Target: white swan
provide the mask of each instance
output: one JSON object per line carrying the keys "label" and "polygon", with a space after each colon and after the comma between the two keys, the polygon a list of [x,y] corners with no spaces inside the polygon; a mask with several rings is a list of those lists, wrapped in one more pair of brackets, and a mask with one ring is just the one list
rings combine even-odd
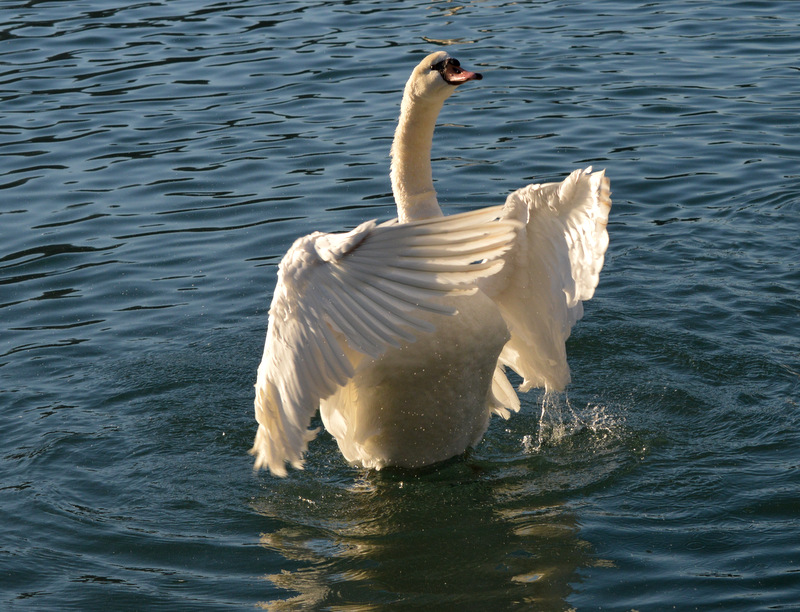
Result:
{"label": "white swan", "polygon": [[492,411],[506,418],[521,405],[504,372],[507,365],[523,377],[522,392],[536,386],[559,390],[570,381],[564,344],[574,323],[583,315],[582,301],[592,298],[608,243],[609,183],[603,172],[575,171],[560,183],[528,185],[508,196],[505,205],[444,217],[438,204],[431,176],[430,151],[436,119],[443,104],[461,83],[482,78],[442,51],[429,55],[416,67],[406,85],[392,149],[391,179],[399,218],[386,223],[366,222],[349,232],[336,234],[314,233],[297,240],[280,263],[263,354],[256,382],[255,412],[258,428],[253,449],[256,469],[267,466],[274,475],[286,475],[286,462],[301,469],[307,444],[318,432],[307,429],[316,409],[350,464],[377,469],[387,466],[419,467],[454,457],[482,440]]}

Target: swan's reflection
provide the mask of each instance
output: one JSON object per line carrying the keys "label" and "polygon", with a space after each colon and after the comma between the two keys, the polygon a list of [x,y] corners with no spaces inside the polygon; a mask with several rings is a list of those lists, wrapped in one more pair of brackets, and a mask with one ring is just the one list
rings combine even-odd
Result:
{"label": "swan's reflection", "polygon": [[575,517],[564,505],[564,494],[552,486],[558,484],[529,471],[537,468],[528,456],[484,472],[474,460],[456,461],[425,473],[391,472],[367,473],[352,481],[323,483],[307,475],[280,482],[270,495],[256,502],[256,510],[286,525],[261,537],[262,545],[292,562],[294,568],[267,577],[274,585],[287,590],[285,599],[262,604],[267,610],[302,609],[371,610],[389,604],[424,609],[502,609],[517,607],[550,610],[568,609],[566,601],[577,578],[576,570],[592,562],[589,544],[580,540]]}

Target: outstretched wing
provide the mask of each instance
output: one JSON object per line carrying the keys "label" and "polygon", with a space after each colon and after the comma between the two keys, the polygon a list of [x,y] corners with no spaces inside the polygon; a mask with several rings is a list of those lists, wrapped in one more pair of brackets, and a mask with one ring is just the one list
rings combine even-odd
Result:
{"label": "outstretched wing", "polygon": [[315,233],[296,241],[281,262],[271,308],[263,356],[256,381],[255,414],[259,427],[251,453],[256,456],[255,468],[267,467],[276,475],[286,475],[285,461],[301,469],[303,453],[317,432],[307,429],[320,403],[353,375],[353,366],[345,354],[343,342],[356,351],[376,359],[389,347],[414,340],[416,332],[432,332],[434,326],[414,315],[426,311],[452,315],[455,311],[436,299],[448,294],[475,292],[477,280],[500,270],[505,263],[500,258],[516,237],[519,224],[512,219],[500,220],[502,206],[472,212],[404,224],[367,222],[344,234]]}
{"label": "outstretched wing", "polygon": [[[602,171],[592,173],[591,167],[571,173],[562,183],[535,184],[519,189],[507,197],[503,218],[519,220],[524,226],[513,248],[504,255],[506,266],[500,274],[486,281],[484,289],[495,300],[510,330],[511,338],[500,355],[500,364],[509,366],[524,378],[520,389],[525,392],[536,385],[555,390],[561,390],[570,380],[565,344],[573,325],[583,314],[582,302],[591,298],[597,285],[608,243],[607,222],[611,205],[609,181]],[[506,408],[518,408],[506,403]]]}

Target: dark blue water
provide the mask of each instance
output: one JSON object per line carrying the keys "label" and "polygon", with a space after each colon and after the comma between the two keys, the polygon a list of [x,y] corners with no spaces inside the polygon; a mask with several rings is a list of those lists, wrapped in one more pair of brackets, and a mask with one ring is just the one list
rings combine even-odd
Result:
{"label": "dark blue water", "polygon": [[[800,608],[800,44],[800,3],[783,1],[575,2],[335,2],[164,0],[140,3],[95,0],[88,2],[2,2],[0,19],[0,608],[12,610],[97,609],[304,609],[569,610],[768,610]],[[606,167],[614,191],[609,251],[598,291],[568,344],[574,382],[563,397],[525,396],[521,414],[494,424],[471,456],[422,473],[366,473],[346,466],[328,434],[311,445],[307,469],[282,480],[251,472],[252,392],[278,260],[296,237],[314,230],[341,231],[369,218],[394,216],[388,177],[388,152],[404,80],[423,54],[442,46],[485,77],[459,91],[446,105],[434,142],[434,168],[440,200],[449,212],[501,203],[508,192],[529,182],[558,180],[578,166]]]}

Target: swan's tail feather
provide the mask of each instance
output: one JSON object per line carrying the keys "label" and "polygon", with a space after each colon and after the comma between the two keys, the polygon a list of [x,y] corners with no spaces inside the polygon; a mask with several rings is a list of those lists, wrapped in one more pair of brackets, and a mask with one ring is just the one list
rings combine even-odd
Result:
{"label": "swan's tail feather", "polygon": [[493,377],[489,405],[491,411],[505,419],[510,418],[510,411],[518,412],[520,408],[520,400],[512,385],[507,379],[502,362],[498,362]]}

